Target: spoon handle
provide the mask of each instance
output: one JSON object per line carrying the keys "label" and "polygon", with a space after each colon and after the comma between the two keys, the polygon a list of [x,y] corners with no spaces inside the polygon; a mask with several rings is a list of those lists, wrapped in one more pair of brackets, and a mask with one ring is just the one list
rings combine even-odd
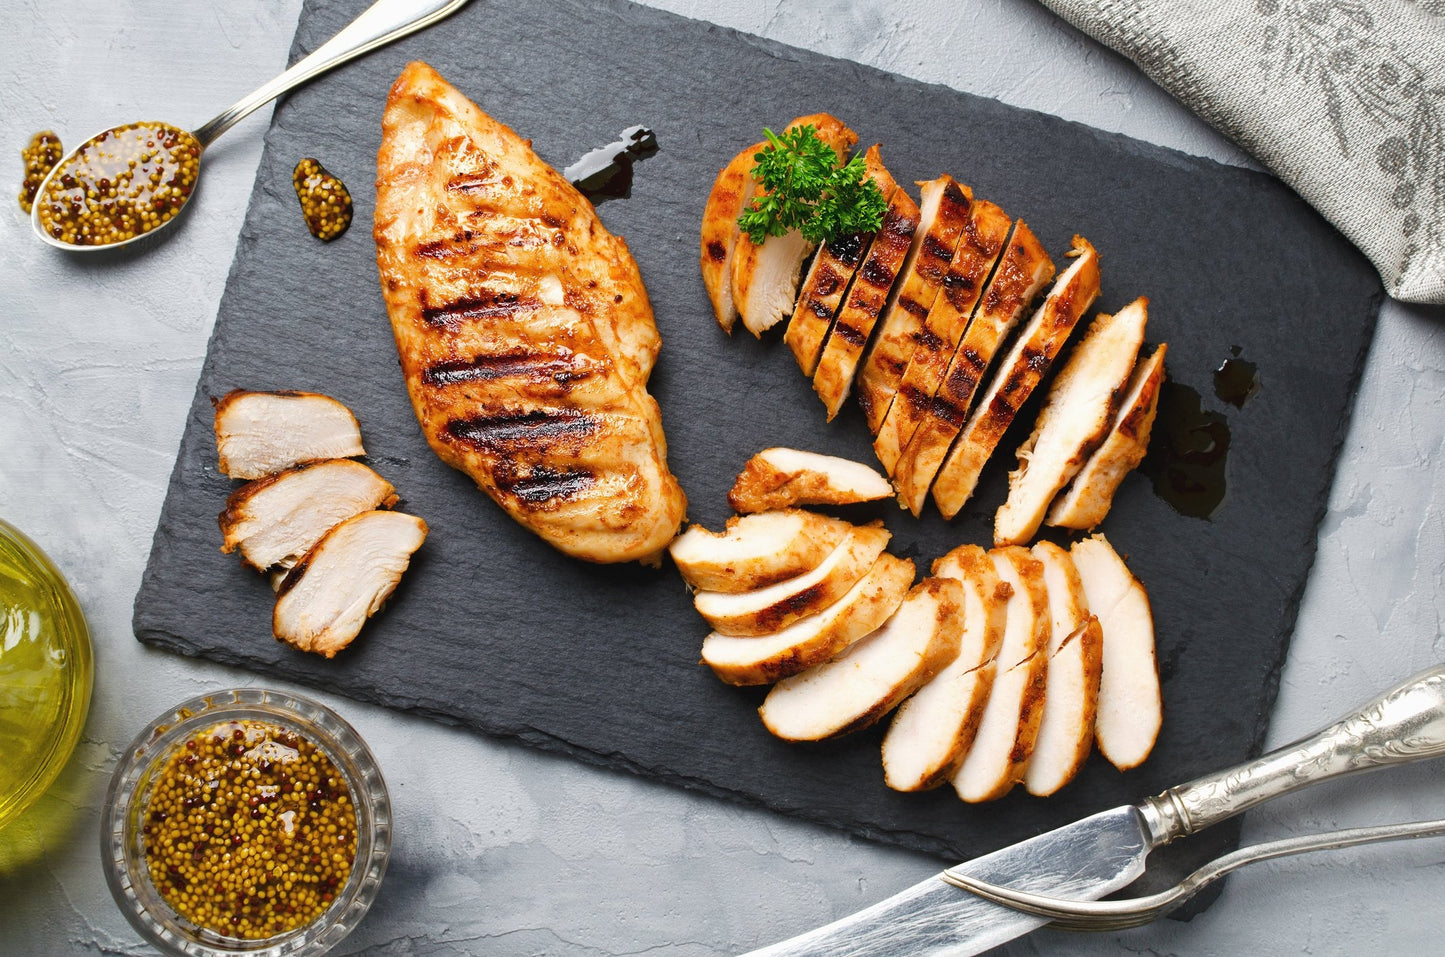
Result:
{"label": "spoon handle", "polygon": [[462,7],[469,0],[379,0],[319,48],[193,132],[204,148],[228,129],[263,105],[330,69],[443,19]]}

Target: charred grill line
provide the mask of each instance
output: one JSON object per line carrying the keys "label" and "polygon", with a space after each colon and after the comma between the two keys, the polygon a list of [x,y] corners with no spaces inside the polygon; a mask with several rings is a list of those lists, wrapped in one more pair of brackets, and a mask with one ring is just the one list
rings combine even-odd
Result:
{"label": "charred grill line", "polygon": [[485,290],[443,305],[433,306],[429,303],[427,291],[422,289],[420,302],[423,321],[432,327],[445,327],[473,320],[509,317],[519,312],[531,311],[539,306],[537,299],[508,292]]}
{"label": "charred grill line", "polygon": [[531,411],[451,420],[446,427],[449,435],[455,439],[495,454],[505,454],[520,449],[547,451],[564,444],[576,446],[597,431],[597,420],[581,411],[556,409]]}
{"label": "charred grill line", "polygon": [[495,355],[484,355],[469,359],[450,360],[436,363],[422,371],[422,378],[427,384],[442,387],[465,382],[488,381],[505,378],[520,378],[538,382],[550,380],[560,385],[566,385],[592,374],[575,355],[563,356],[541,355],[524,352],[514,352]]}
{"label": "charred grill line", "polygon": [[526,476],[497,477],[498,487],[505,494],[511,495],[523,503],[535,507],[554,500],[568,500],[579,496],[596,484],[596,476],[590,471],[583,469],[556,470],[544,467],[531,470]]}

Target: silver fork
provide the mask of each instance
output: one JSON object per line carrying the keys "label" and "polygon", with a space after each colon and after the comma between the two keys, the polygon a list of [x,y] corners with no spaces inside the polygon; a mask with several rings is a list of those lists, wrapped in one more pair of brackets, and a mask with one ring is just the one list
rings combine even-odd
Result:
{"label": "silver fork", "polygon": [[1445,835],[1445,820],[1429,821],[1347,829],[1324,834],[1306,835],[1245,847],[1223,856],[1198,869],[1172,888],[1156,894],[1130,899],[1106,901],[1078,901],[1024,892],[949,871],[941,875],[944,881],[1001,905],[1051,919],[1055,928],[1076,931],[1115,931],[1144,925],[1178,907],[1204,887],[1228,873],[1251,863],[1320,850],[1328,850],[1381,842]]}

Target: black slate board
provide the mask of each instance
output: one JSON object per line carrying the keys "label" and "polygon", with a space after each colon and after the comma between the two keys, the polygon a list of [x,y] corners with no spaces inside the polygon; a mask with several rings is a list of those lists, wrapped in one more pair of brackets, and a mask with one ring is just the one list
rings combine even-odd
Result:
{"label": "black slate board", "polygon": [[[474,3],[446,22],[319,80],[277,109],[137,602],[133,627],[143,642],[293,680],[845,829],[863,836],[960,860],[1245,758],[1258,748],[1315,544],[1315,533],[1382,291],[1365,260],[1304,203],[1274,179],[615,0],[555,2]],[[948,171],[1028,222],[1056,255],[1077,230],[1100,249],[1106,311],[1145,293],[1152,299],[1150,338],[1170,342],[1170,374],[1227,414],[1233,430],[1226,501],[1211,522],[1179,516],[1131,475],[1104,529],[1153,594],[1167,717],[1155,754],[1142,769],[1121,775],[1096,757],[1068,790],[1045,802],[1018,793],[986,807],[965,807],[948,791],[899,795],[881,785],[877,729],[821,746],[791,746],[768,736],[753,713],[761,692],[726,687],[695,662],[705,629],[672,568],[598,567],[567,560],[517,525],[427,449],[408,404],[377,282],[369,231],[383,96],[404,62],[423,58],[560,168],[634,122],[657,130],[663,151],[638,167],[632,199],[603,205],[602,220],[630,243],[647,283],[665,345],[651,385],[663,411],[672,465],[691,499],[690,518],[716,528],[726,518],[725,490],[747,456],[775,444],[873,460],[860,416],[852,409],[831,425],[781,343],[723,336],[713,322],[698,275],[695,244],[701,208],[715,172],[737,149],[796,115],[827,109],[850,122],[904,183]],[[210,400],[235,387],[307,389],[334,395],[357,412],[374,465],[433,530],[389,608],[334,662],[293,652],[270,638],[271,594],[264,580],[219,551],[215,518],[233,484],[216,472]],[[848,513],[886,518],[897,552],[925,566],[960,541],[987,542],[1007,466],[994,463],[970,509],[950,526],[931,513],[920,523],[888,505]],[[353,188],[357,224],[338,242],[322,246],[305,232],[289,179],[299,157],[315,156]],[[1210,374],[1234,346],[1260,365],[1263,392],[1239,412],[1211,398]],[[293,55],[314,49],[364,6],[365,0],[306,3]],[[1191,842],[1190,860],[1213,855],[1236,837],[1227,830]]]}

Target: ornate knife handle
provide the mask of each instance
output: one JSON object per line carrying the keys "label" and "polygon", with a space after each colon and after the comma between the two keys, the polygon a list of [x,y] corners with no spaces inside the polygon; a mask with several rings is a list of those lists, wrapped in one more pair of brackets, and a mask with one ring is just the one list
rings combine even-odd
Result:
{"label": "ornate knife handle", "polygon": [[1445,755],[1445,665],[1438,665],[1407,680],[1355,712],[1316,733],[1250,761],[1167,790],[1139,805],[1157,846],[1197,832],[1266,801],[1345,774]]}

